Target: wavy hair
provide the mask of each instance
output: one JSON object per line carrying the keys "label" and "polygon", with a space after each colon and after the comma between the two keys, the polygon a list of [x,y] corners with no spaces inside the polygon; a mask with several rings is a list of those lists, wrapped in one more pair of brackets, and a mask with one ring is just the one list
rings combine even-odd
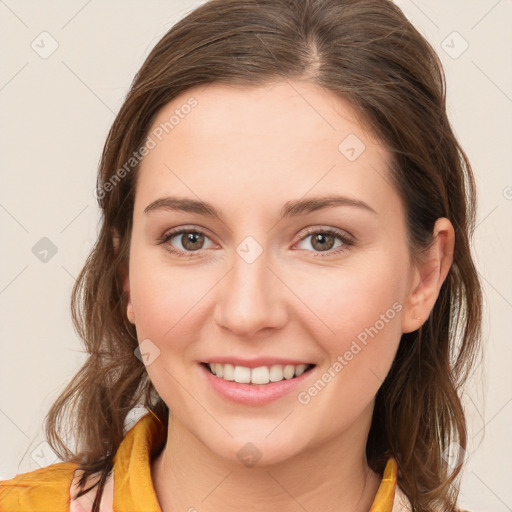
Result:
{"label": "wavy hair", "polygon": [[[393,164],[391,177],[405,207],[411,253],[418,254],[431,242],[435,220],[446,216],[455,227],[454,261],[430,316],[419,330],[403,335],[393,364],[377,395],[366,451],[369,466],[381,473],[388,457],[395,457],[399,466],[398,484],[411,502],[414,512],[453,511],[459,494],[455,481],[463,465],[452,468],[445,455],[452,442],[467,448],[466,420],[459,393],[480,353],[482,302],[481,288],[470,247],[475,218],[475,184],[469,160],[457,140],[447,117],[445,75],[435,50],[390,0],[209,0],[175,24],[154,47],[136,75],[106,138],[97,176],[97,195],[101,213],[101,232],[73,288],[71,306],[73,322],[88,354],[87,360],[49,410],[44,427],[50,444],[63,460],[76,461],[84,472],[79,484],[84,494],[87,477],[99,473],[99,488],[93,508],[98,511],[103,485],[113,466],[113,458],[125,433],[125,419],[134,406],[144,405],[167,425],[169,409],[154,390],[142,362],[133,354],[138,344],[135,328],[127,319],[120,269],[127,269],[138,165],[137,161],[120,180],[118,171],[145,142],[152,122],[163,106],[188,89],[201,84],[264,85],[277,80],[305,80],[333,92],[349,103],[391,154]],[[70,448],[64,439],[71,431],[76,447]],[[114,234],[120,244],[114,247]]]}

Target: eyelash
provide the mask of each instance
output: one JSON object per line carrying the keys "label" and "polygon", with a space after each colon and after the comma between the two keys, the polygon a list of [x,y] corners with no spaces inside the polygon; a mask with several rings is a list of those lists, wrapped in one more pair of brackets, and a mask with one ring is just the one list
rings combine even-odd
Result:
{"label": "eyelash", "polygon": [[[344,232],[333,228],[324,229],[310,228],[297,243],[302,241],[313,234],[325,234],[334,236],[341,241],[343,245],[334,250],[319,252],[309,251],[314,253],[314,257],[327,257],[339,254],[355,244],[354,240]],[[185,233],[190,233],[208,236],[203,231],[190,228],[177,228],[177,229],[165,234],[157,240],[159,245],[169,242],[172,238]],[[207,249],[188,252],[177,250],[169,245],[166,250],[178,257],[185,258],[190,258],[196,256]]]}

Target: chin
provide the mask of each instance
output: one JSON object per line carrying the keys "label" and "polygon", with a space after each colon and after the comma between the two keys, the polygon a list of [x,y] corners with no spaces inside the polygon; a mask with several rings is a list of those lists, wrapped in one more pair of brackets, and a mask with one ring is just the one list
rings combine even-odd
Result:
{"label": "chin", "polygon": [[233,438],[223,431],[219,436],[212,436],[211,432],[204,432],[198,438],[208,449],[231,464],[235,463],[249,468],[275,465],[286,461],[294,457],[309,446],[303,431],[299,433],[289,429],[283,429],[279,432],[279,423],[283,420],[280,418],[278,422],[272,422],[272,427],[268,429],[267,422],[263,424],[250,426],[243,429],[237,429],[244,434],[235,435],[234,429],[226,423],[226,428],[233,434]]}
{"label": "chin", "polygon": [[214,447],[217,454],[232,463],[238,464],[244,467],[251,468],[255,467],[259,468],[273,466],[285,462],[296,456],[300,449],[297,445],[291,446],[292,443],[284,444],[280,442],[278,443],[270,441],[263,436],[261,439],[253,439],[253,441],[246,440],[240,441],[235,440],[225,451],[221,453],[218,446]]}

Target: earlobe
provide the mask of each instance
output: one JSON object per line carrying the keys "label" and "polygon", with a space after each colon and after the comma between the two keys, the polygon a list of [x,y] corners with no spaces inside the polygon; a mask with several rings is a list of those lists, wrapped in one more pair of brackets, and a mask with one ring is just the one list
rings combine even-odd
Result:
{"label": "earlobe", "polygon": [[127,317],[131,324],[135,325],[135,318],[131,301],[129,301],[127,307]]}
{"label": "earlobe", "polygon": [[129,277],[127,273],[123,282],[123,288],[124,294],[126,298],[127,304],[127,317],[130,322],[134,325],[135,325],[135,318],[132,301],[131,300],[130,290]]}
{"label": "earlobe", "polygon": [[[118,272],[118,276],[122,284],[123,289],[123,293],[126,299],[127,306],[127,310],[126,312],[128,320],[135,326],[135,316],[131,299],[129,277],[129,271],[127,263],[122,263],[119,267]],[[120,243],[120,238],[115,229],[112,236],[112,241],[115,255],[119,252]]]}
{"label": "earlobe", "polygon": [[135,316],[131,296],[128,265],[125,263],[123,263],[120,269],[121,278],[123,285],[123,293],[126,299],[127,309],[126,313],[129,321],[135,326]]}
{"label": "earlobe", "polygon": [[441,287],[447,276],[453,262],[455,235],[451,222],[445,218],[439,218],[434,227],[432,245],[421,258],[414,272],[414,279],[403,316],[402,329],[403,333],[411,332],[420,328],[427,319],[431,312],[439,295]]}

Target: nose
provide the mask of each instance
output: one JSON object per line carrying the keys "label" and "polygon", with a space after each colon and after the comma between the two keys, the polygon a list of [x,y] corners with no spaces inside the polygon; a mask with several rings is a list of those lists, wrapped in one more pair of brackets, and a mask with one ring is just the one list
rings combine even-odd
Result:
{"label": "nose", "polygon": [[257,336],[260,331],[283,328],[287,320],[286,301],[286,288],[275,269],[271,269],[269,260],[264,251],[258,258],[251,262],[236,254],[233,260],[233,266],[224,279],[222,287],[218,287],[215,311],[215,321],[221,328],[226,329],[235,335],[246,338]]}

